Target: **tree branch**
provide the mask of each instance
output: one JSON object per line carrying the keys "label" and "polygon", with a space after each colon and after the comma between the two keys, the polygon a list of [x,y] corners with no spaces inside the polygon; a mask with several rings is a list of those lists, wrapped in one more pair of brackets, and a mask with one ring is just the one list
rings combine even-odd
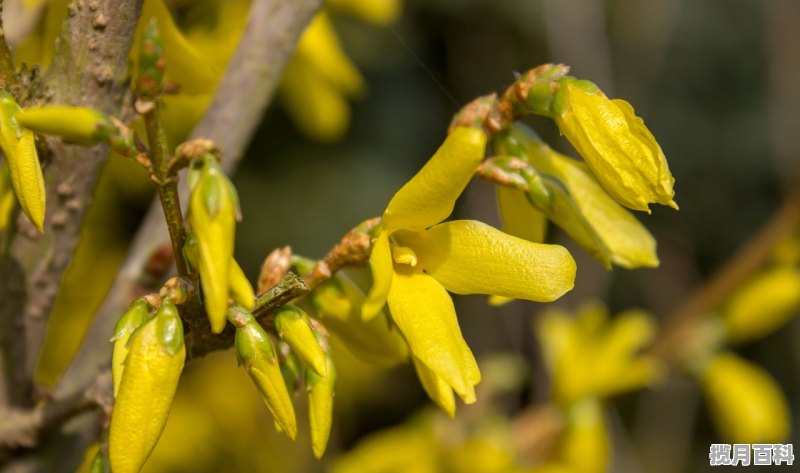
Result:
{"label": "tree branch", "polygon": [[[251,5],[248,22],[237,50],[218,88],[214,99],[202,121],[195,128],[192,137],[208,138],[221,147],[226,158],[222,165],[228,173],[233,172],[258,126],[262,115],[274,94],[277,84],[301,34],[320,4],[320,0],[254,0]],[[145,263],[156,249],[169,241],[160,204],[155,203],[151,208],[137,233],[127,258],[112,287],[106,300],[100,308],[79,352],[60,384],[59,391],[70,390],[85,383],[100,366],[108,365],[112,346],[107,341],[117,319],[136,294],[142,294],[141,277]]]}
{"label": "tree branch", "polygon": [[[24,331],[11,342],[24,344],[24,350],[7,350],[13,353],[25,352],[21,358],[5,361],[21,372],[19,390],[9,401],[13,405],[25,407],[32,404],[32,377],[37,357],[43,342],[46,325],[64,271],[69,263],[78,235],[82,218],[90,201],[97,177],[108,151],[106,146],[87,148],[63,145],[59,140],[48,140],[52,154],[45,172],[45,183],[48,202],[43,235],[39,233],[28,220],[22,217],[18,220],[19,226],[10,250],[11,257],[17,261],[25,277],[25,292],[28,296],[22,312],[2,313],[0,317],[13,319],[10,324],[24,326]],[[70,12],[62,28],[53,63],[44,81],[45,94],[39,102],[89,106],[110,114],[119,114],[128,85],[126,78],[128,53],[141,6],[141,0],[95,0],[88,7],[82,2],[71,3]]]}

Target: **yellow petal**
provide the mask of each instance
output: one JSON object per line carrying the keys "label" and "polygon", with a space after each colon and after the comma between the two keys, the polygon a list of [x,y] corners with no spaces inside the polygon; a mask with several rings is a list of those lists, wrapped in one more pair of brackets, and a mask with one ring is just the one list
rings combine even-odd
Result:
{"label": "yellow petal", "polygon": [[365,82],[359,71],[344,52],[328,15],[324,11],[316,15],[303,34],[297,48],[296,55],[301,56],[315,72],[341,92],[349,96],[357,96],[363,93],[365,86]]}
{"label": "yellow petal", "polygon": [[613,263],[626,268],[649,267],[657,267],[659,262],[656,252],[656,241],[646,228],[628,211],[606,192],[585,164],[556,152],[539,139],[528,129],[518,124],[511,128],[506,139],[495,141],[502,153],[514,145],[525,147],[526,159],[543,173],[553,175],[566,186],[579,211],[599,238],[609,253]]}
{"label": "yellow petal", "polygon": [[569,414],[568,425],[561,449],[561,455],[565,464],[569,466],[569,471],[577,473],[605,473],[608,469],[611,453],[611,442],[602,407],[597,400],[587,400],[571,409]]}
{"label": "yellow petal", "polygon": [[800,273],[796,268],[789,266],[783,266],[768,270],[752,278],[742,288],[737,291],[727,304],[722,314],[725,325],[727,337],[731,340],[738,342],[760,338],[768,334],[784,324],[797,314],[797,310],[800,306]]}
{"label": "yellow petal", "polygon": [[497,186],[497,199],[504,232],[510,235],[533,242],[543,243],[547,228],[547,219],[544,214],[533,207],[522,192],[503,186]]}
{"label": "yellow petal", "polygon": [[241,268],[235,260],[236,259],[231,259],[229,270],[229,282],[231,294],[234,300],[249,310],[252,309],[255,303],[255,295],[252,286]]}
{"label": "yellow petal", "polygon": [[634,210],[649,211],[648,203],[658,203],[678,208],[673,200],[674,192],[672,188],[674,180],[670,172],[663,152],[649,131],[627,102],[620,100],[610,100],[591,82],[562,79],[554,103],[555,121],[561,131],[582,156],[605,190],[620,203]]}
{"label": "yellow petal", "polygon": [[309,416],[312,450],[316,458],[320,459],[324,454],[328,443],[332,423],[334,392],[336,377],[335,367],[331,359],[327,358],[326,376],[322,377],[308,371],[306,377],[306,384],[308,389],[309,409]]}
{"label": "yellow petal", "polygon": [[425,391],[434,402],[452,418],[455,418],[456,407],[454,394],[452,388],[433,371],[415,357],[412,357],[413,363],[420,381]]}
{"label": "yellow petal", "polygon": [[545,302],[557,299],[573,287],[576,269],[575,263],[568,251],[560,246],[534,243],[511,236],[480,222],[469,220],[460,220],[440,224],[425,232],[399,235],[398,240],[408,237],[407,245],[416,249],[424,269],[450,291],[459,294],[490,294],[514,298]]}
{"label": "yellow petal", "polygon": [[480,380],[480,372],[471,351],[462,337],[451,298],[438,282],[428,275],[418,273],[408,275],[396,273],[393,278],[388,297],[388,302],[393,319],[405,337],[415,357],[456,391],[467,404],[475,401],[474,387]]}
{"label": "yellow petal", "polygon": [[148,310],[146,302],[142,299],[138,299],[132,303],[130,308],[122,315],[115,326],[114,335],[111,340],[114,344],[112,355],[112,371],[113,391],[115,398],[118,393],[125,367],[125,361],[129,351],[128,343],[134,331],[147,320],[148,314]]}
{"label": "yellow petal", "polygon": [[728,441],[734,443],[777,443],[786,440],[789,431],[790,415],[786,398],[773,378],[762,368],[730,353],[723,353],[715,357],[707,366],[701,382],[711,410],[712,417],[720,434]]}
{"label": "yellow petal", "polygon": [[370,254],[370,265],[372,273],[373,283],[371,288],[361,307],[362,318],[366,321],[370,320],[381,311],[386,301],[389,291],[393,275],[393,263],[387,231],[382,231],[376,239]]}
{"label": "yellow petal", "polygon": [[393,327],[390,320],[382,313],[367,322],[361,318],[361,307],[365,297],[363,291],[351,280],[340,272],[333,279],[320,284],[308,297],[317,311],[317,315],[327,329],[341,339],[346,347],[357,357],[365,362],[393,366],[406,360],[408,356],[408,346],[397,329]]}
{"label": "yellow petal", "polygon": [[280,309],[276,314],[274,318],[275,327],[281,339],[288,343],[294,353],[308,366],[320,376],[326,376],[327,357],[311,328],[308,316],[297,307],[287,305]]}
{"label": "yellow petal", "polygon": [[389,203],[383,217],[383,225],[387,231],[402,229],[424,229],[442,221],[451,214],[457,199],[470,181],[474,172],[484,156],[486,137],[483,131],[477,129],[460,127],[453,130],[442,145],[420,171],[397,192]]}
{"label": "yellow petal", "polygon": [[311,65],[305,57],[295,56],[287,66],[280,84],[280,98],[289,116],[301,132],[313,139],[326,143],[336,142],[343,137],[349,126],[351,112],[350,106],[344,93],[333,84],[319,75],[319,70]]}

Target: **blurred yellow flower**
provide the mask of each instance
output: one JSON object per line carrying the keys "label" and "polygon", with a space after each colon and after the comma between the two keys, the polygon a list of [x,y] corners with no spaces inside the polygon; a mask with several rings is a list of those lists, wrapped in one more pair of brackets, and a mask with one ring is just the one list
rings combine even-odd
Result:
{"label": "blurred yellow flower", "polygon": [[581,155],[605,190],[619,202],[629,208],[650,212],[648,204],[657,203],[678,208],[673,199],[674,193],[673,189],[674,179],[670,173],[666,159],[658,143],[628,102],[618,99],[611,100],[592,82],[566,77],[559,80],[552,107],[553,117],[560,130]]}
{"label": "blurred yellow flower", "polygon": [[474,386],[480,381],[480,374],[474,358],[461,334],[452,301],[446,291],[461,294],[490,294],[539,301],[553,301],[572,288],[576,269],[574,261],[566,249],[559,246],[533,243],[510,236],[480,222],[465,220],[440,223],[452,213],[456,200],[471,179],[484,155],[486,136],[480,129],[456,128],[427,164],[394,195],[383,215],[383,227],[376,239],[370,257],[374,284],[362,308],[362,315],[368,319],[376,315],[387,301],[393,319],[406,339],[423,375],[425,389],[447,412],[452,412],[452,402],[447,394],[451,388],[467,403],[475,402]]}
{"label": "blurred yellow flower", "polygon": [[733,295],[722,312],[723,321],[728,339],[734,342],[739,342],[757,339],[767,335],[787,322],[800,311],[800,271],[796,268],[789,266],[779,266],[767,270],[753,277]]}
{"label": "blurred yellow flower", "polygon": [[565,406],[593,397],[601,398],[650,385],[658,379],[661,372],[661,366],[655,359],[637,354],[638,350],[653,337],[655,330],[654,322],[649,314],[636,310],[625,311],[610,321],[608,311],[601,304],[585,305],[576,317],[558,310],[550,310],[541,316],[538,326],[538,333],[544,354],[544,358],[552,377],[552,390],[554,399]]}
{"label": "blurred yellow flower", "polygon": [[704,368],[701,381],[713,420],[720,434],[728,441],[734,443],[775,443],[785,440],[789,432],[790,415],[787,401],[775,380],[762,368],[731,353],[722,353],[713,357]]}
{"label": "blurred yellow flower", "polygon": [[327,14],[323,11],[314,18],[302,36],[294,56],[286,67],[280,86],[280,97],[289,115],[297,127],[308,136],[323,142],[332,142],[341,138],[349,125],[351,113],[348,98],[355,98],[364,93],[366,87],[363,78],[357,68],[344,53],[332,24]]}
{"label": "blurred yellow flower", "polygon": [[602,473],[608,470],[611,453],[611,442],[601,402],[595,399],[588,399],[572,407],[568,414],[567,427],[561,442],[559,455],[562,463],[573,473]]}

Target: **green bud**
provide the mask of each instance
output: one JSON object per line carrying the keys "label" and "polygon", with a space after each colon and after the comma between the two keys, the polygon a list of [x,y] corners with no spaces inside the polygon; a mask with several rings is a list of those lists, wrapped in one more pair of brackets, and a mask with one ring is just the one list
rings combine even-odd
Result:
{"label": "green bud", "polygon": [[60,136],[64,142],[86,145],[94,145],[107,139],[112,135],[115,128],[106,115],[101,112],[91,108],[83,107],[55,106],[48,106],[23,109],[17,116],[19,124],[37,133]]}
{"label": "green bud", "polygon": [[280,309],[274,317],[275,327],[281,338],[287,342],[302,361],[319,375],[324,376],[326,372],[326,355],[313,332],[307,314],[300,309],[294,306],[287,305]]}
{"label": "green bud", "polygon": [[293,440],[296,436],[297,430],[294,410],[278,361],[274,345],[265,330],[252,318],[247,324],[237,328],[235,338],[235,350],[240,363],[244,366],[260,393],[265,404],[275,420],[286,434]]}
{"label": "green bud", "polygon": [[163,299],[156,315],[156,329],[155,333],[161,348],[171,355],[178,353],[184,346],[183,327],[179,312],[173,301],[168,297]]}
{"label": "green bud", "polygon": [[124,372],[125,362],[129,349],[128,343],[134,331],[148,319],[148,306],[144,299],[138,299],[133,302],[128,310],[121,316],[116,325],[114,330],[114,334],[110,341],[114,343],[112,358],[112,378],[115,398],[117,394]]}
{"label": "green bud", "polygon": [[327,374],[323,377],[307,369],[306,374],[306,384],[308,392],[309,406],[309,415],[312,449],[316,458],[321,458],[325,452],[329,438],[332,423],[333,407],[336,379],[336,370],[331,358],[326,356]]}
{"label": "green bud", "polygon": [[519,82],[523,82],[529,85],[526,101],[528,107],[532,113],[550,117],[552,116],[552,104],[559,86],[557,80],[565,76],[569,72],[569,67],[562,64],[545,64],[530,71],[520,78]]}

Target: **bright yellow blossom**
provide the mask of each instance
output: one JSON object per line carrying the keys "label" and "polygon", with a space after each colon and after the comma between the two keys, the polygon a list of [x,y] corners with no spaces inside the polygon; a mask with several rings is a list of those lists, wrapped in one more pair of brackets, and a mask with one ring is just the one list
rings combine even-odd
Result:
{"label": "bright yellow blossom", "polygon": [[549,311],[541,317],[538,331],[546,363],[552,376],[553,396],[564,405],[570,405],[583,399],[594,397],[600,398],[652,384],[660,375],[660,366],[654,359],[638,355],[635,352],[652,338],[655,328],[652,319],[648,314],[634,310],[623,312],[610,321],[606,309],[599,305],[587,305],[580,312],[577,318],[556,310]]}
{"label": "bright yellow blossom", "polygon": [[[526,160],[542,173],[556,178],[566,187],[579,215],[579,219],[557,215],[560,209],[553,208],[553,216],[558,224],[592,255],[626,268],[655,267],[660,264],[656,251],[656,241],[646,228],[626,209],[617,203],[601,186],[585,165],[553,150],[530,129],[520,124],[516,124],[494,141],[495,154],[510,154]],[[504,211],[503,222],[513,228],[528,228],[527,233],[538,238],[541,218],[530,212],[538,212],[527,203],[530,209],[527,213]],[[523,206],[526,200],[521,192],[509,189],[504,192],[517,194],[518,206]],[[582,221],[589,226],[588,230],[599,240],[599,245],[586,235],[588,229],[582,228]],[[501,205],[509,208],[509,197],[505,196],[505,200],[500,200]],[[521,234],[516,236],[529,239]]]}
{"label": "bright yellow blossom", "polygon": [[[508,235],[478,221],[464,220],[441,223],[452,211],[456,200],[468,183],[484,155],[486,136],[480,129],[456,128],[427,164],[392,198],[383,215],[382,228],[375,241],[370,260],[374,284],[362,308],[362,315],[368,319],[376,315],[387,301],[393,320],[406,339],[417,362],[429,369],[431,377],[438,377],[436,383],[429,381],[424,384],[429,393],[442,391],[440,382],[452,389],[467,403],[475,401],[474,386],[480,381],[480,374],[474,358],[461,334],[452,301],[447,291],[459,294],[490,294],[537,301],[553,301],[572,288],[576,269],[574,261],[566,249],[559,246],[533,243]],[[436,402],[449,407],[450,400],[441,396]]]}
{"label": "bright yellow blossom", "polygon": [[702,375],[702,384],[711,412],[712,417],[720,433],[727,441],[737,443],[774,443],[784,441],[789,433],[790,414],[787,401],[774,379],[762,368],[731,353],[722,353],[714,357],[706,366]]}
{"label": "bright yellow blossom", "polygon": [[658,203],[678,209],[673,199],[674,193],[673,189],[674,179],[670,173],[666,159],[658,143],[628,102],[619,99],[609,100],[595,84],[587,81],[566,77],[559,80],[552,107],[553,117],[560,130],[581,155],[605,190],[619,202],[629,208],[649,212],[649,203]]}

